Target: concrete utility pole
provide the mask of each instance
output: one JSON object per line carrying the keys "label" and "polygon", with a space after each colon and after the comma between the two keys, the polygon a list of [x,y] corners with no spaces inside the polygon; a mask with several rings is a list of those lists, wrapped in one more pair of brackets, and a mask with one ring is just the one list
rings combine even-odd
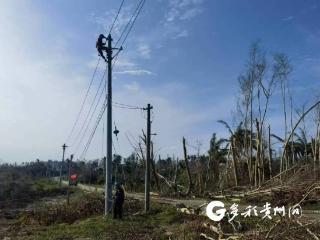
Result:
{"label": "concrete utility pole", "polygon": [[65,155],[65,151],[68,146],[65,145],[67,144],[63,144],[62,148],[63,150],[62,160],[60,168],[60,172],[59,185],[61,188],[62,176],[62,172],[64,160]]}
{"label": "concrete utility pole", "polygon": [[67,205],[71,204],[70,203],[70,183],[71,169],[71,165],[73,158],[73,153],[70,157],[70,159],[68,161],[68,183],[67,198]]}
{"label": "concrete utility pole", "polygon": [[103,161],[102,159],[103,163],[103,176],[106,176],[106,157],[103,157]]}
{"label": "concrete utility pole", "polygon": [[[110,33],[107,38],[107,66],[108,70],[107,91],[107,145],[106,168],[106,172],[105,195],[105,215],[106,215],[111,212],[112,208],[112,62],[113,58],[122,50],[122,46],[120,49],[117,48],[112,48],[112,42],[113,40]],[[116,54],[115,56],[113,56],[113,51],[114,49],[118,49],[119,50]]]}
{"label": "concrete utility pole", "polygon": [[143,110],[147,110],[147,126],[146,145],[146,162],[145,181],[145,212],[148,212],[150,209],[150,164],[151,158],[150,154],[151,140],[151,127],[150,112],[153,108],[149,103],[147,107]]}

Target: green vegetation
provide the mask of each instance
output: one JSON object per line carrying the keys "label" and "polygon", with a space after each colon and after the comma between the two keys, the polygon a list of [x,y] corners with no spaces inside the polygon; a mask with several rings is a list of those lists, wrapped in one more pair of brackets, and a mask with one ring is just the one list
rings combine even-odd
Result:
{"label": "green vegetation", "polygon": [[51,197],[67,193],[66,192],[66,187],[61,188],[54,182],[47,179],[33,179],[26,175],[19,175],[12,172],[6,172],[1,174],[0,181],[0,209],[13,209],[18,208],[25,207],[29,204],[44,197]]}
{"label": "green vegetation", "polygon": [[[22,213],[18,219],[14,220],[6,232],[2,236],[0,230],[0,238],[4,236],[19,240],[54,240],[63,239],[78,240],[82,239],[91,240],[113,240],[152,239],[156,240],[167,239],[183,240],[200,239],[200,234],[203,233],[213,237],[218,235],[210,229],[210,226],[219,226],[206,217],[193,214],[180,213],[176,208],[170,205],[153,203],[151,212],[147,214],[143,212],[143,202],[132,199],[127,199],[125,203],[125,216],[123,220],[115,220],[110,217],[103,217],[103,205],[101,206],[103,199],[101,195],[76,192],[72,197],[70,207],[60,203],[53,203],[49,204],[44,208],[41,206],[33,211]],[[225,219],[221,222],[221,230],[226,234],[232,235],[236,233],[240,239],[263,239],[272,227],[276,226],[277,230],[273,234],[279,232],[282,234],[287,234],[286,230],[289,229],[291,223],[279,217],[275,217],[271,220],[262,219],[257,217],[245,218],[241,217],[240,222],[236,221],[231,224]],[[301,229],[293,228],[297,231],[301,231]]]}
{"label": "green vegetation", "polygon": [[203,217],[190,215],[177,212],[173,206],[158,204],[153,204],[151,213],[145,214],[143,211],[143,204],[139,200],[127,199],[124,206],[125,212],[124,220],[114,220],[110,217],[104,218],[103,213],[104,208],[102,195],[77,192],[72,196],[70,206],[67,206],[63,203],[52,203],[39,206],[32,211],[24,212],[20,214],[19,219],[13,222],[9,229],[3,236],[8,236],[14,239],[40,239],[38,240],[53,239],[168,239],[168,235],[176,239],[185,239],[180,237],[184,236],[187,239],[194,239],[198,235],[199,231],[206,231],[201,226],[201,222],[207,219]]}
{"label": "green vegetation", "polygon": [[165,239],[158,236],[165,236],[165,227],[177,221],[177,215],[174,209],[161,206],[151,213],[147,215],[141,214],[129,217],[129,215],[124,221],[114,220],[110,218],[96,217],[92,217],[75,223],[70,225],[68,224],[58,224],[47,227],[42,227],[32,236],[24,238],[26,239],[57,239],[61,238],[66,239],[87,238],[94,239],[144,239],[148,238],[153,239]]}

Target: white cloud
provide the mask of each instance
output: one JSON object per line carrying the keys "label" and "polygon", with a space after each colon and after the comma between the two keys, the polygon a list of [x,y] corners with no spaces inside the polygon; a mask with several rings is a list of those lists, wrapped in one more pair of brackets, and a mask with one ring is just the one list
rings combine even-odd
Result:
{"label": "white cloud", "polygon": [[188,26],[185,24],[189,21],[201,14],[204,10],[202,5],[203,1],[201,0],[170,0],[168,6],[168,12],[164,15],[164,19],[163,23],[164,29],[162,30],[163,34],[167,39],[171,39],[175,40],[179,38],[189,36]]}
{"label": "white cloud", "polygon": [[183,30],[175,36],[174,39],[182,38],[190,36],[189,35],[189,34],[187,30]]}
{"label": "white cloud", "polygon": [[[4,1],[0,9],[0,64],[2,69],[0,73],[0,109],[4,114],[0,114],[0,135],[5,137],[0,140],[0,159],[7,161],[29,161],[37,158],[44,159],[61,159],[61,147],[70,130],[78,112],[96,61],[92,61],[92,56],[82,62],[78,56],[69,52],[69,45],[74,41],[69,41],[71,29],[59,29],[55,31],[50,28],[50,22],[55,19],[49,19],[26,1]],[[183,84],[172,81],[171,84],[165,85],[157,82],[156,87],[146,87],[135,82],[125,83],[119,88],[116,82],[114,88],[114,101],[143,107],[150,102],[154,107],[154,121],[151,129],[158,134],[154,139],[156,149],[161,149],[160,154],[172,154],[181,155],[181,139],[184,135],[189,141],[200,138],[206,142],[210,136],[207,129],[202,129],[202,124],[213,124],[216,120],[228,117],[234,102],[232,98],[226,98],[209,107],[191,107],[185,93],[193,91]],[[141,133],[141,129],[146,127],[146,122],[141,111],[114,108],[114,119],[120,131],[119,138],[120,145],[114,144],[118,152],[125,156],[132,150],[125,136],[125,132],[130,132],[135,136]],[[150,71],[142,68],[135,60],[137,55],[127,53],[118,58],[115,73],[140,76],[154,74]],[[101,134],[102,130],[100,126],[92,143],[87,156],[91,158],[101,156]],[[179,1],[179,8],[184,8],[197,1]],[[177,32],[183,36],[188,33],[182,29],[177,27]],[[145,44],[151,49],[153,48],[147,38]],[[73,147],[69,146],[67,154],[73,153]],[[121,27],[116,25],[115,32],[120,31]],[[124,22],[125,17],[121,16],[120,23]],[[91,93],[95,93],[96,81]],[[183,99],[178,105],[176,99]],[[100,19],[101,24],[106,24],[104,20]],[[16,11],[19,3],[19,12]],[[102,74],[99,70],[98,77]],[[85,110],[90,106],[85,105]]]}
{"label": "white cloud", "polygon": [[289,16],[282,19],[284,21],[290,21],[294,19],[294,16]]}
{"label": "white cloud", "polygon": [[114,72],[114,74],[122,74],[131,75],[138,76],[146,75],[150,75],[154,74],[150,71],[141,69],[138,69],[134,70],[126,70]]}
{"label": "white cloud", "polygon": [[149,45],[145,44],[141,44],[140,46],[139,44],[138,50],[141,57],[146,59],[150,59],[151,55],[151,50]]}
{"label": "white cloud", "polygon": [[197,8],[191,8],[193,9],[189,9],[185,12],[178,18],[181,20],[188,20],[193,18],[202,12],[204,10]]}
{"label": "white cloud", "polygon": [[133,82],[130,84],[125,84],[124,86],[127,90],[132,91],[137,91],[141,89],[139,85],[135,80],[134,82]]}
{"label": "white cloud", "polygon": [[201,0],[170,0],[169,3],[169,10],[167,14],[166,15],[166,21],[168,22],[172,22],[178,19],[183,20],[189,20],[196,16],[202,12],[202,8],[200,7],[203,1]]}
{"label": "white cloud", "polygon": [[[152,50],[162,45],[167,39],[176,39],[189,36],[189,32],[183,24],[200,14],[203,10],[202,4],[204,0],[170,0],[168,1],[162,1],[161,4],[164,8],[164,20],[161,24],[155,25],[155,28],[150,31],[148,35],[143,37],[134,35],[134,31],[130,36],[130,49],[135,49],[132,51],[128,50],[124,45],[126,55],[120,53],[116,66],[116,71],[120,74],[142,75],[151,74],[151,72],[139,69],[144,69],[144,67],[137,67],[140,60],[151,59],[152,57]],[[113,38],[117,39],[129,20],[136,6],[135,4],[129,4],[124,6],[113,29]],[[116,12],[115,10],[110,10],[105,12],[102,16],[97,16],[96,14],[92,14],[91,19],[95,23],[99,25],[104,31],[108,32]]]}
{"label": "white cloud", "polygon": [[[139,60],[144,59],[150,59],[152,51],[151,47],[147,39],[142,40],[134,37],[134,33],[131,33],[130,38],[130,46],[133,46],[134,52],[126,48],[129,41],[125,44],[124,49],[125,55],[121,51],[116,61],[114,69],[114,74],[131,75],[136,76],[149,75],[153,74],[151,71],[143,69],[143,67],[139,67],[138,65]],[[120,13],[112,31],[112,36],[115,40],[114,44],[116,44],[122,32],[125,28],[131,17],[136,7],[136,4],[128,4],[123,7]],[[91,19],[94,23],[100,26],[105,32],[109,32],[110,27],[114,18],[116,14],[116,10],[110,10],[105,12],[102,16],[97,16],[96,14],[92,14]],[[91,63],[90,65],[92,66],[95,64]],[[121,44],[122,39],[119,43]]]}
{"label": "white cloud", "polygon": [[[50,21],[44,15],[39,14],[35,6],[30,1],[3,1],[0,10],[0,64],[2,69],[0,73],[0,107],[4,113],[0,115],[0,135],[6,137],[1,139],[0,148],[1,158],[5,161],[29,161],[37,159],[60,158],[60,147],[65,139],[78,110],[82,95],[89,76],[75,67],[83,64],[77,59],[68,54],[69,34],[65,34],[63,30],[58,31],[60,35],[53,33],[50,27]],[[19,5],[19,11],[16,10]]]}
{"label": "white cloud", "polygon": [[[50,20],[41,15],[26,2],[19,4],[19,15],[15,9],[18,1],[7,1],[5,6],[0,9],[0,64],[2,68],[0,75],[0,108],[5,114],[0,114],[0,135],[6,137],[1,139],[0,150],[0,158],[6,161],[29,161],[37,158],[44,159],[53,158],[58,160],[61,156],[61,147],[70,130],[77,114],[90,77],[96,62],[96,55],[82,62],[75,56],[68,52],[70,41],[68,41],[69,36],[59,30],[60,37],[52,37],[59,35],[50,29]],[[173,82],[167,86],[157,83],[157,87],[147,88],[135,82],[123,84],[123,88],[117,89],[115,82],[114,101],[137,106],[145,106],[150,102],[154,107],[154,122],[151,129],[158,134],[154,139],[156,149],[161,149],[160,153],[181,155],[181,139],[184,135],[191,142],[199,137],[206,142],[212,133],[204,134],[201,130],[201,125],[208,122],[213,123],[218,119],[228,117],[232,104],[228,98],[203,111],[203,108],[193,108],[188,102],[177,104],[176,98],[183,99],[185,91],[192,91],[184,84]],[[118,152],[126,157],[132,149],[125,136],[125,132],[130,132],[135,136],[141,133],[141,129],[145,128],[146,122],[140,110],[114,109],[114,120],[120,130],[119,139],[120,144],[114,144]],[[140,69],[139,64],[133,61],[137,55],[131,55],[125,54],[118,58],[115,73],[140,76],[153,74],[151,71]],[[88,158],[101,157],[101,132],[100,126],[92,143],[87,156]],[[150,43],[146,40],[147,48],[142,49],[147,57],[151,48]],[[181,37],[188,33],[178,28]],[[188,5],[187,1],[180,1],[181,7]],[[67,154],[75,150],[71,145]],[[21,47],[21,38],[26,48]],[[87,71],[79,70],[88,67]],[[101,24],[107,23],[101,19]],[[116,32],[120,29],[116,26]],[[136,44],[142,44],[138,40]],[[11,41],[7,40],[9,35]],[[9,23],[6,19],[11,19]],[[86,104],[85,109],[89,109]]]}
{"label": "white cloud", "polygon": [[[202,150],[207,151],[207,144],[212,133],[209,129],[201,129],[201,125],[210,123],[214,128],[218,119],[224,119],[230,116],[230,111],[234,104],[233,96],[226,98],[213,106],[194,108],[187,103],[177,104],[174,97],[167,97],[174,94],[178,98],[183,98],[185,91],[190,91],[190,89],[184,88],[180,88],[181,83],[175,83],[149,88],[144,88],[134,81],[132,84],[126,84],[119,90],[114,93],[115,101],[122,103],[128,103],[133,106],[146,107],[148,102],[154,107],[153,112],[153,117],[152,132],[158,134],[153,139],[155,143],[155,149],[159,150],[158,153],[164,156],[173,154],[182,157],[182,147],[181,140],[184,135],[190,143],[198,139],[204,143]],[[145,113],[139,110],[129,110],[114,108],[115,121],[120,131],[119,137],[120,149],[116,148],[117,151],[121,151],[122,154],[126,156],[133,150],[130,145],[125,136],[128,132],[136,137],[141,133],[141,129],[145,129],[146,124]]]}
{"label": "white cloud", "polygon": [[128,58],[128,57],[121,55],[117,58],[116,65],[117,69],[126,69],[130,68],[130,69],[136,66],[137,65]]}
{"label": "white cloud", "polygon": [[[114,39],[118,39],[126,25],[130,19],[135,6],[131,4],[132,5],[129,5],[123,6],[121,11],[118,16],[117,20],[113,26],[112,33]],[[118,9],[110,9],[106,11],[105,11],[103,15],[98,16],[94,13],[91,14],[90,19],[97,25],[105,32],[109,33],[109,31],[117,14]]]}

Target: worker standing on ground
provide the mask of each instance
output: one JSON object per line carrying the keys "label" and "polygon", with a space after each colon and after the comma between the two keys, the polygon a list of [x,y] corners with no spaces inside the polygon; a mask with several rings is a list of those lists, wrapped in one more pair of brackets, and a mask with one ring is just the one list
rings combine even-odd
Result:
{"label": "worker standing on ground", "polygon": [[120,183],[116,183],[115,185],[115,189],[114,202],[113,213],[113,217],[115,220],[118,216],[119,219],[122,219],[123,213],[123,205],[125,196],[124,194],[124,190]]}
{"label": "worker standing on ground", "polygon": [[96,42],[96,46],[97,50],[98,51],[100,56],[106,61],[107,61],[106,57],[104,56],[103,51],[107,51],[107,47],[105,46],[106,44],[107,43],[103,42],[103,39],[108,39],[102,34],[100,34]]}

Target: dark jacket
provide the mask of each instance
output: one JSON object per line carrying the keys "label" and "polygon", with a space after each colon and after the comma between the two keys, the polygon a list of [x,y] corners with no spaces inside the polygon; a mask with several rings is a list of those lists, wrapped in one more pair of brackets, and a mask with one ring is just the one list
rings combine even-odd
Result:
{"label": "dark jacket", "polygon": [[122,187],[118,187],[120,188],[116,188],[116,191],[114,197],[114,203],[117,204],[121,204],[121,206],[124,202],[125,194],[124,196],[124,191]]}
{"label": "dark jacket", "polygon": [[101,48],[107,44],[103,42],[104,41],[102,40],[107,38],[102,34],[100,35],[99,36],[96,42],[96,47],[97,49]]}

